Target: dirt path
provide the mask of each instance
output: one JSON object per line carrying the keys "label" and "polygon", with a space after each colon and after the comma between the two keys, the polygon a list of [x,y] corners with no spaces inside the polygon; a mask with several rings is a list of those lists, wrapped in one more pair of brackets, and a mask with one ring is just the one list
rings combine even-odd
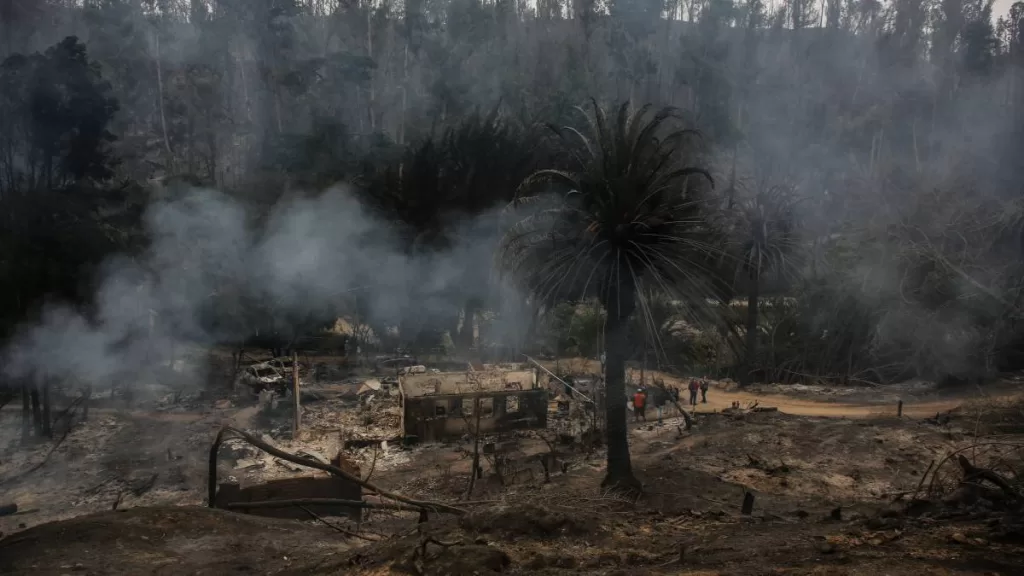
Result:
{"label": "dirt path", "polygon": [[[697,414],[719,411],[730,407],[733,402],[739,402],[743,408],[756,402],[761,406],[776,407],[781,412],[793,415],[844,418],[865,418],[897,415],[896,402],[885,403],[844,402],[840,400],[829,401],[797,398],[779,394],[752,393],[735,390],[724,390],[724,384],[712,383],[707,403],[699,403],[695,410]],[[908,401],[903,405],[903,415],[916,418],[927,417],[956,408],[969,398],[965,396],[916,403]],[[680,391],[680,403],[685,405],[688,401],[687,383],[683,380],[661,372],[650,370],[647,377],[664,381],[666,385],[679,387]],[[561,361],[561,365],[596,373],[600,371],[599,362],[591,360],[574,359]],[[555,369],[555,362],[544,362],[546,368]],[[653,410],[648,410],[648,418],[652,417]]]}
{"label": "dirt path", "polygon": [[[755,394],[734,391],[716,390],[712,387],[708,394],[708,403],[699,403],[696,409],[697,414],[703,412],[720,411],[730,407],[733,401],[738,401],[744,408],[756,401],[760,406],[777,407],[780,412],[794,415],[832,417],[861,418],[888,416],[896,416],[898,407],[894,404],[874,404],[830,402],[800,399],[779,395]],[[918,403],[906,403],[903,407],[903,415],[910,417],[928,417],[958,407],[966,399],[955,399]],[[688,401],[688,394],[684,388],[680,395],[681,403]],[[666,378],[666,383],[683,387],[681,382]]]}

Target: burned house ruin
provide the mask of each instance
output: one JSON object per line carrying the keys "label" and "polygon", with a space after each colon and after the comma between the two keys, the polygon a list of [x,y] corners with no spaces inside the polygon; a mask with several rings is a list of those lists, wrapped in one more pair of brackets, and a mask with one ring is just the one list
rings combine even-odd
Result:
{"label": "burned house ruin", "polygon": [[538,385],[537,373],[533,370],[506,370],[491,367],[483,370],[470,369],[464,372],[454,372],[406,375],[399,379],[401,409],[401,425],[406,441],[430,442],[460,436],[475,429],[479,422],[479,432],[487,434],[523,429],[545,428],[547,424],[548,391]]}

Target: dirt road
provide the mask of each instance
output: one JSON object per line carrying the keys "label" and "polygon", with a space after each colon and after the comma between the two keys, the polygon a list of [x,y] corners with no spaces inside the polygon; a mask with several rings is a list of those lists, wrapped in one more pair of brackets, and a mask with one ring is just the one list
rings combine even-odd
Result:
{"label": "dirt road", "polygon": [[[738,401],[743,408],[756,402],[759,406],[776,407],[783,413],[806,416],[861,418],[888,416],[896,416],[898,407],[894,404],[875,404],[831,402],[800,399],[779,395],[754,394],[737,391],[717,390],[712,387],[708,394],[708,403],[698,403],[696,410],[698,414],[702,412],[720,411],[731,406],[734,401]],[[928,417],[957,407],[964,401],[962,399],[915,403],[905,403],[903,407],[903,415],[909,417]],[[685,404],[688,400],[688,394],[681,382],[666,380],[666,384],[681,386],[680,401]]]}
{"label": "dirt road", "polygon": [[[733,402],[739,402],[743,408],[757,402],[759,406],[776,407],[781,412],[794,415],[844,418],[860,418],[896,416],[898,407],[895,402],[881,403],[849,402],[806,399],[779,394],[770,394],[747,392],[726,388],[723,383],[713,382],[708,393],[708,403],[698,403],[696,410],[697,414],[719,411],[730,407]],[[968,398],[962,397],[920,402],[906,400],[903,409],[903,416],[916,418],[927,417],[956,408]],[[685,381],[661,372],[649,370],[646,377],[662,380],[668,386],[677,386],[680,390],[680,403],[686,406],[689,397]],[[598,361],[579,359],[561,361],[562,365],[599,374],[600,368]],[[546,368],[555,369],[555,362],[543,362]],[[648,410],[649,418],[652,411]]]}

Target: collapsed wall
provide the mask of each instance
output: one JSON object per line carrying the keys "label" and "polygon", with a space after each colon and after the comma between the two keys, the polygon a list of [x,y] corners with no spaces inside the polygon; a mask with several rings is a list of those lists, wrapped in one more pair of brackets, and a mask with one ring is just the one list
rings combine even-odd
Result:
{"label": "collapsed wall", "polygon": [[483,370],[407,375],[400,377],[401,425],[406,440],[428,442],[460,437],[472,431],[488,434],[523,429],[545,428],[547,424],[548,391],[538,385],[537,373],[533,370],[511,370],[489,367]]}

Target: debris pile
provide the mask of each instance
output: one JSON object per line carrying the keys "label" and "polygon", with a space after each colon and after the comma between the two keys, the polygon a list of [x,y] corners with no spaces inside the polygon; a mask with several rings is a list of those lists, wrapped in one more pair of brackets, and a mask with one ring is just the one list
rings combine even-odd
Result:
{"label": "debris pile", "polygon": [[722,414],[728,415],[736,419],[743,419],[747,414],[771,412],[772,413],[778,412],[778,407],[760,406],[758,401],[754,401],[745,407],[741,406],[740,402],[733,402],[731,406],[722,410]]}
{"label": "debris pile", "polygon": [[[249,444],[236,440],[225,442],[221,450],[220,460],[223,477],[229,482],[238,483],[243,487],[253,484],[293,477],[297,472],[308,476],[312,474],[310,469],[269,454]],[[341,451],[340,430],[306,430],[295,440],[283,435],[276,438],[266,433],[261,433],[255,430],[245,431],[259,437],[261,441],[292,453],[324,463],[331,463],[327,455],[335,456]],[[326,475],[326,473],[313,473],[313,475]]]}
{"label": "debris pile", "polygon": [[[936,520],[965,519],[986,521],[994,539],[1024,543],[1024,461],[1020,460],[1019,451],[1024,445],[1013,442],[980,442],[974,445],[958,449],[946,455],[937,465],[933,464],[921,479],[916,490],[910,493],[899,493],[895,500],[906,502],[900,514],[869,520],[875,524],[898,527],[903,516]],[[967,458],[973,452],[973,458]]]}
{"label": "debris pile", "polygon": [[392,396],[390,392],[382,389],[378,391],[370,391],[360,395],[358,402],[354,404],[348,404],[348,408],[343,410],[327,410],[325,418],[328,414],[337,421],[333,426],[342,428],[347,440],[390,440],[400,436],[401,407],[397,396]]}

